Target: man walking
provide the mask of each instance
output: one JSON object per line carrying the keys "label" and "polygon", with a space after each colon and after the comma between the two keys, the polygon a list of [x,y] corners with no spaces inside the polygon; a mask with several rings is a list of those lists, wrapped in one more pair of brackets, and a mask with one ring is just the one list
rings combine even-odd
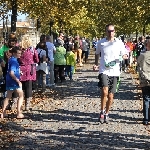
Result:
{"label": "man walking", "polygon": [[[127,59],[128,57],[127,53],[126,55],[126,50],[124,45],[122,41],[114,37],[115,35],[115,29],[113,24],[109,24],[105,26],[107,38],[104,38],[97,43],[96,52],[96,58],[94,69],[95,71],[98,67],[96,64],[98,64],[98,60],[100,56],[100,52],[101,54],[101,56],[99,70],[99,74],[100,86],[102,91],[101,98],[101,110],[99,118],[99,120],[102,124],[103,122],[108,123],[109,119],[108,114],[110,109],[113,102],[114,93],[116,92],[117,84],[120,74],[120,57],[121,55],[123,59]],[[105,108],[106,106],[106,110]]]}
{"label": "man walking", "polygon": [[48,86],[53,86],[54,84],[54,59],[53,54],[55,53],[56,49],[53,43],[51,43],[50,38],[50,37],[48,34],[46,37],[46,43],[48,51],[49,64],[50,70],[50,85],[49,82],[49,78],[48,80],[49,76],[48,74],[47,77],[47,82]]}

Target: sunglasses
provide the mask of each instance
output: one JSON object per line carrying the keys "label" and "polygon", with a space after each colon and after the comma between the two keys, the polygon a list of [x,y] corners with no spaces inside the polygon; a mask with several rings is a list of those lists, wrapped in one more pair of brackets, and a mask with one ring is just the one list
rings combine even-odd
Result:
{"label": "sunglasses", "polygon": [[110,33],[116,31],[114,30],[108,30],[106,31]]}

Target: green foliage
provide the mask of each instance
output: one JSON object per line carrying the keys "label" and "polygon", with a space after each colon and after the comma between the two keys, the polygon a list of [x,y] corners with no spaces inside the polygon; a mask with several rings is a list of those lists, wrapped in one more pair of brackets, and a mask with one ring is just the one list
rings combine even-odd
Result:
{"label": "green foliage", "polygon": [[[116,25],[117,32],[121,34],[125,33],[129,34],[135,32],[136,28],[139,32],[143,32],[142,31],[144,24],[146,24],[146,31],[149,32],[150,28],[148,24],[150,23],[150,9],[149,0],[142,0],[144,1],[138,0],[18,0],[18,8],[20,12],[29,14],[29,18],[30,17],[35,19],[40,18],[42,27],[42,32],[47,33],[49,32],[49,25],[50,20],[54,20],[53,30],[65,30],[69,31],[70,30],[75,34],[79,33],[80,35],[95,36],[99,36],[103,35],[105,24],[112,23]],[[11,0],[8,0],[8,8],[11,9]]]}

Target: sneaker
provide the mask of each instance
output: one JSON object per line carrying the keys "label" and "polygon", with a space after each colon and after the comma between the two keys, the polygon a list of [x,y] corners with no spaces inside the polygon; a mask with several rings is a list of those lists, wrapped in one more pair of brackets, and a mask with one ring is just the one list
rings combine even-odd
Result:
{"label": "sneaker", "polygon": [[109,116],[105,114],[104,117],[104,123],[107,123],[105,124],[109,123]]}
{"label": "sneaker", "polygon": [[100,123],[104,123],[104,113],[102,112],[100,112],[99,121]]}

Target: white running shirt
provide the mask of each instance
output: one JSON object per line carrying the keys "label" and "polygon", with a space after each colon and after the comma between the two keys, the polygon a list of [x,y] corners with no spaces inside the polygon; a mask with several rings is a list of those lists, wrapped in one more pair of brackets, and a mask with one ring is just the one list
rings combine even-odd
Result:
{"label": "white running shirt", "polygon": [[96,54],[100,54],[101,51],[101,54],[99,70],[100,75],[101,73],[105,74],[109,76],[120,76],[120,56],[122,56],[126,54],[126,49],[124,43],[120,40],[116,38],[115,39],[113,42],[109,41],[105,38],[101,39],[103,40],[98,41],[96,49]]}

